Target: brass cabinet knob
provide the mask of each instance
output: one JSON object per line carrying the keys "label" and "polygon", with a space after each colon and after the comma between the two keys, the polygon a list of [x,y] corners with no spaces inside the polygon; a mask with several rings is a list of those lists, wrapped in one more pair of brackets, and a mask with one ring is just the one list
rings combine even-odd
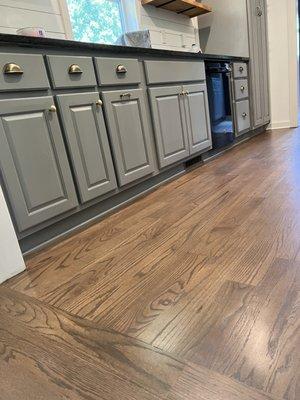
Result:
{"label": "brass cabinet knob", "polygon": [[99,99],[96,101],[96,105],[100,107],[104,104],[103,103],[101,99]]}
{"label": "brass cabinet knob", "polygon": [[57,110],[55,105],[51,105],[49,109],[49,111],[54,113],[54,112],[58,111]]}
{"label": "brass cabinet knob", "polygon": [[123,74],[127,73],[127,68],[123,65],[119,64],[118,66],[117,64],[116,71],[118,73]]}
{"label": "brass cabinet knob", "polygon": [[82,74],[83,72],[79,66],[80,65],[74,64],[73,64],[69,66],[68,73],[71,74]]}
{"label": "brass cabinet knob", "polygon": [[4,74],[15,75],[19,75],[23,74],[23,71],[20,66],[14,63],[8,63],[4,65],[4,69],[3,70]]}
{"label": "brass cabinet knob", "polygon": [[240,73],[241,72],[245,71],[244,70],[244,69],[241,65],[239,68]]}
{"label": "brass cabinet knob", "polygon": [[243,112],[242,115],[243,118],[246,118],[247,117],[247,113],[245,112]]}
{"label": "brass cabinet knob", "polygon": [[132,95],[128,92],[120,94],[120,98],[122,99],[127,97],[130,98],[131,96]]}
{"label": "brass cabinet knob", "polygon": [[240,88],[241,91],[243,92],[245,89],[246,88],[242,85]]}

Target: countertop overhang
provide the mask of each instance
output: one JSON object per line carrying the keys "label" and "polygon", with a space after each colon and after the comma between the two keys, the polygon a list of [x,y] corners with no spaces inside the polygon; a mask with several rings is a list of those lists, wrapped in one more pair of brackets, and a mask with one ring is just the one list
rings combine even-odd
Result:
{"label": "countertop overhang", "polygon": [[67,50],[82,51],[94,51],[98,53],[114,53],[125,56],[128,55],[153,56],[181,58],[188,59],[212,60],[247,61],[250,59],[247,57],[243,57],[227,55],[221,55],[201,53],[185,52],[179,51],[148,48],[101,44],[97,43],[80,42],[76,41],[62,39],[21,36],[17,35],[0,33],[0,46],[12,46],[31,48],[42,48]]}

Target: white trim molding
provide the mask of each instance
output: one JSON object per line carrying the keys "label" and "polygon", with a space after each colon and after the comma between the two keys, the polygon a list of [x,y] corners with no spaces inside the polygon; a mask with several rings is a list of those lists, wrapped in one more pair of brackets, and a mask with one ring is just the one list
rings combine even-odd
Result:
{"label": "white trim molding", "polygon": [[1,283],[10,278],[25,270],[25,265],[18,242],[14,229],[6,203],[1,187],[0,188],[0,283]]}
{"label": "white trim molding", "polygon": [[66,39],[71,40],[73,40],[74,39],[72,27],[67,2],[66,0],[58,0],[59,7],[60,9],[62,22],[64,26],[65,33]]}

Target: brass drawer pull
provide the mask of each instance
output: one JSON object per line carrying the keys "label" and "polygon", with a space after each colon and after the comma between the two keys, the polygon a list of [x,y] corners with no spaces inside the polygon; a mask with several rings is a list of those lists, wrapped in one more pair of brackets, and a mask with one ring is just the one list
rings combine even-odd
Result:
{"label": "brass drawer pull", "polygon": [[239,69],[240,72],[243,72],[244,71],[244,67],[240,66]]}
{"label": "brass drawer pull", "polygon": [[14,63],[8,63],[4,65],[4,74],[13,75],[19,75],[23,74],[23,71],[20,66]]}
{"label": "brass drawer pull", "polygon": [[116,71],[116,72],[120,74],[124,74],[127,73],[127,68],[123,65],[119,64],[118,66],[117,64]]}
{"label": "brass drawer pull", "polygon": [[129,97],[130,99],[131,95],[128,91],[127,93],[124,93],[120,94],[120,98],[122,99],[126,97]]}
{"label": "brass drawer pull", "polygon": [[243,118],[246,118],[247,117],[247,113],[245,112],[243,112],[242,115]]}
{"label": "brass drawer pull", "polygon": [[243,92],[245,89],[246,88],[242,85],[240,88],[241,91]]}
{"label": "brass drawer pull", "polygon": [[57,110],[55,105],[51,105],[49,109],[49,111],[55,113]]}
{"label": "brass drawer pull", "polygon": [[101,99],[99,99],[96,101],[96,105],[100,107],[104,104],[103,103]]}
{"label": "brass drawer pull", "polygon": [[83,72],[79,66],[80,65],[74,64],[73,64],[69,66],[68,73],[71,74],[82,74]]}

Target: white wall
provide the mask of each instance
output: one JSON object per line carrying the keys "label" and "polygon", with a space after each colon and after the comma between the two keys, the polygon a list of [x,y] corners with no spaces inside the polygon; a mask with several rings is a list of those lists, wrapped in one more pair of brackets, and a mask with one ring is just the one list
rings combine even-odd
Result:
{"label": "white wall", "polygon": [[[65,10],[65,0],[0,0],[0,32],[15,34],[18,28],[32,26],[45,28],[48,37],[65,38],[68,36],[70,25],[66,23],[62,17],[63,10]],[[152,38],[154,42],[152,46],[158,48],[175,49],[185,51],[199,51],[199,38],[197,30],[197,18],[192,20],[185,16],[150,6],[142,7],[140,0],[136,0],[136,7],[139,23],[138,29],[150,29]],[[131,0],[133,3],[134,8],[134,0]],[[195,42],[196,46],[192,46]],[[125,3],[129,1],[125,0]]]}
{"label": "white wall", "polygon": [[270,97],[271,115],[271,129],[282,128],[297,126],[297,98],[298,82],[297,51],[297,44],[296,27],[297,15],[296,0],[267,0],[268,20],[269,50]]}
{"label": "white wall", "polygon": [[200,31],[200,44],[203,52],[211,54],[219,54],[249,57],[248,35],[247,24],[247,7],[246,0],[209,0],[208,4],[212,6],[213,12],[198,17],[198,23]]}
{"label": "white wall", "polygon": [[43,27],[46,31],[48,37],[65,38],[65,28],[61,17],[61,13],[58,0],[0,0],[0,32],[5,33],[15,34],[18,28],[29,27]]}
{"label": "white wall", "polygon": [[153,7],[154,6],[142,6],[139,0],[137,2],[137,12],[139,16],[139,21],[140,29],[149,29],[150,31],[153,47],[163,49],[171,49],[185,51],[199,51],[199,39],[197,18],[190,19],[189,17],[165,10]]}
{"label": "white wall", "polygon": [[18,243],[15,233],[6,204],[1,187],[0,188],[0,283],[21,272],[25,269],[25,265]]}

